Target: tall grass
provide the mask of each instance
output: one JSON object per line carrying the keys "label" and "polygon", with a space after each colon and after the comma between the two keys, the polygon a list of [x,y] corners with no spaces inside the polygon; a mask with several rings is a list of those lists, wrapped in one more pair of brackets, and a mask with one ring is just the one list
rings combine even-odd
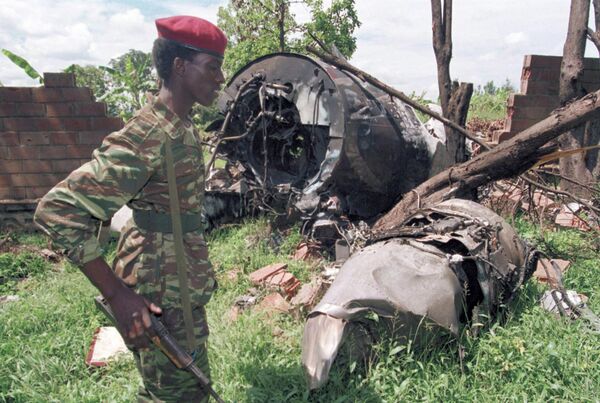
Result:
{"label": "tall grass", "polygon": [[[359,402],[440,401],[596,401],[600,395],[600,356],[598,352],[598,336],[587,331],[583,323],[573,323],[557,318],[539,308],[538,299],[545,288],[533,281],[527,283],[504,319],[476,338],[463,334],[459,340],[417,348],[411,345],[400,345],[385,337],[374,345],[374,357],[365,363],[342,359],[334,364],[330,380],[324,388],[312,393],[307,392],[300,362],[303,315],[268,316],[255,310],[244,311],[235,321],[230,318],[229,312],[236,297],[248,291],[247,273],[266,264],[278,261],[288,262],[292,271],[305,282],[316,269],[314,265],[294,261],[289,257],[300,237],[295,229],[283,237],[283,244],[271,239],[267,220],[258,220],[220,230],[210,235],[211,258],[215,266],[220,286],[207,309],[211,326],[210,357],[215,388],[229,402]],[[21,301],[0,305],[0,401],[110,402],[135,400],[139,378],[131,360],[125,359],[101,369],[86,369],[84,359],[94,328],[106,322],[91,303],[96,291],[77,270],[69,266],[60,265],[42,275],[36,274],[16,286]],[[554,257],[570,257],[574,262],[566,277],[566,286],[588,294],[590,307],[600,313],[600,253],[592,236],[570,231],[543,232],[523,219],[517,219],[515,226],[522,235],[538,244]],[[458,354],[459,345],[465,346],[465,354],[462,366]],[[236,280],[227,274],[234,269],[242,271]]]}

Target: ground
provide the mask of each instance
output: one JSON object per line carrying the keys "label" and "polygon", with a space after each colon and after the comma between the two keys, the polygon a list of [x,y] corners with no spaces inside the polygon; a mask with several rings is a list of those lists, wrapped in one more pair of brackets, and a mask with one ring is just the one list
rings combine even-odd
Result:
{"label": "ground", "polygon": [[[289,263],[289,270],[305,283],[322,264],[293,261],[290,257],[301,238],[296,227],[283,234],[283,243],[276,246],[265,218],[219,230],[209,236],[211,255],[221,286],[208,306],[211,334],[209,348],[215,388],[226,401],[247,402],[326,402],[467,401],[595,401],[600,395],[600,357],[598,353],[598,335],[590,332],[582,321],[572,322],[557,318],[541,309],[538,300],[545,287],[531,280],[524,286],[519,296],[507,309],[507,316],[475,338],[464,333],[460,340],[416,349],[385,338],[374,346],[375,357],[367,363],[340,360],[332,369],[330,382],[322,389],[312,393],[307,393],[300,361],[303,315],[281,315],[269,317],[255,310],[247,311],[232,320],[229,313],[235,299],[246,292],[250,285],[246,274],[267,264],[282,261]],[[39,250],[47,246],[41,235],[0,234],[3,244],[0,251],[0,294],[18,295],[19,301],[0,303],[0,401],[18,402],[31,401],[134,401],[139,379],[132,360],[124,359],[102,368],[88,369],[84,361],[94,329],[107,322],[95,308],[92,299],[97,293],[78,270],[63,261],[53,263],[39,256]],[[587,295],[591,309],[600,313],[600,255],[597,234],[568,230],[541,229],[519,217],[514,223],[520,234],[553,257],[570,259],[573,263],[565,277],[566,287]],[[458,355],[459,345],[464,346],[465,354],[462,365]],[[106,253],[108,260],[114,254],[112,244]],[[229,274],[236,269],[241,270],[237,277]]]}

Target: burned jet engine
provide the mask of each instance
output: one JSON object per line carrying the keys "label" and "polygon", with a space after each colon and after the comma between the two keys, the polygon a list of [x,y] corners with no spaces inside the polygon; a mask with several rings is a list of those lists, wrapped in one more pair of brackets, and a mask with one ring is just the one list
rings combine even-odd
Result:
{"label": "burned jet engine", "polygon": [[376,313],[381,321],[394,321],[395,337],[400,338],[410,336],[410,340],[426,337],[434,331],[457,335],[461,325],[469,323],[484,323],[496,316],[501,305],[509,302],[526,279],[532,275],[538,255],[520,240],[512,228],[499,216],[492,211],[474,202],[458,199],[453,199],[419,211],[406,219],[400,229],[386,239],[379,239],[351,256],[343,265],[333,283],[322,299],[309,315],[304,329],[302,359],[311,390],[326,383],[330,368],[344,339],[361,330],[368,313]]}
{"label": "burned jet engine", "polygon": [[[371,217],[388,209],[401,196],[434,174],[436,156],[446,151],[441,142],[426,130],[410,107],[350,74],[325,63],[298,54],[274,54],[262,57],[248,64],[235,74],[219,99],[218,105],[224,115],[229,114],[226,130],[221,135],[232,139],[223,141],[218,149],[221,156],[229,161],[241,163],[243,172],[250,189],[262,189],[265,203],[284,200],[285,209],[292,206],[305,213],[314,212],[333,195],[339,201],[341,213],[355,217]],[[223,121],[212,124],[209,130],[218,129]]]}

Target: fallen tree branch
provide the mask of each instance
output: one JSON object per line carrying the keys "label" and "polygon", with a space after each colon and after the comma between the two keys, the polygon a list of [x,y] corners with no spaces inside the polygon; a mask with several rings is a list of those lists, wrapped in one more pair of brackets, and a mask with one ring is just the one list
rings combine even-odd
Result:
{"label": "fallen tree branch", "polygon": [[346,61],[333,55],[328,52],[319,50],[313,46],[309,45],[306,49],[327,63],[332,65],[342,70],[348,71],[354,75],[404,102],[415,109],[432,117],[440,121],[446,126],[455,130],[474,142],[478,144],[485,150],[489,150],[490,146],[475,135],[459,125],[445,118],[439,114],[413,100],[400,91],[389,86],[365,72],[353,66]]}
{"label": "fallen tree branch", "polygon": [[416,198],[415,194],[419,194],[422,207],[453,197],[466,195],[478,187],[491,181],[516,176],[531,168],[540,157],[555,150],[555,146],[542,147],[551,140],[557,137],[564,132],[580,125],[586,121],[600,116],[600,90],[599,90],[554,111],[548,117],[518,134],[510,140],[501,143],[493,149],[485,152],[464,163],[452,167],[439,173],[415,188],[415,192],[409,192],[386,214],[374,224],[373,229],[375,233],[390,231],[399,226],[405,218],[415,211]]}
{"label": "fallen tree branch", "polygon": [[600,209],[594,206],[588,202],[568,192],[552,188],[538,182],[530,178],[525,175],[521,175],[521,178],[531,185],[548,192],[567,197],[577,202],[578,203],[583,205],[591,211],[593,211],[598,214],[600,214]]}
{"label": "fallen tree branch", "polygon": [[546,169],[539,168],[534,171],[534,172],[538,174],[542,174],[551,175],[557,177],[562,180],[569,182],[575,185],[585,189],[591,192],[592,193],[599,193],[599,190],[578,181],[574,179]]}

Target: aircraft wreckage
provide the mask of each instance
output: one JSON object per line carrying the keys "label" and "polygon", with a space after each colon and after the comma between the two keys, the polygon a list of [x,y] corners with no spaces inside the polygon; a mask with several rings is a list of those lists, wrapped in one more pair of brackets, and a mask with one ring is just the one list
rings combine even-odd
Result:
{"label": "aircraft wreckage", "polygon": [[[274,54],[257,59],[240,70],[229,82],[218,102],[225,119],[214,122],[207,130],[214,132],[213,157],[208,163],[209,169],[216,155],[226,160],[226,168],[209,171],[205,199],[206,217],[212,226],[237,219],[256,208],[301,219],[312,228],[310,235],[324,242],[342,238],[354,248],[325,295],[309,315],[304,329],[302,359],[311,390],[323,385],[344,340],[363,341],[363,351],[373,342],[368,317],[374,313],[399,338],[418,335],[423,338],[438,333],[456,336],[463,325],[484,323],[494,318],[502,306],[510,301],[535,267],[537,253],[520,240],[512,228],[494,212],[474,202],[458,199],[448,200],[418,211],[406,219],[400,227],[375,239],[363,236],[367,221],[389,210],[403,195],[444,168],[441,161],[446,161],[443,134],[428,131],[409,106],[356,77],[323,62],[296,54]],[[127,220],[126,214],[117,221]]]}
{"label": "aircraft wreckage", "polygon": [[[238,173],[245,185],[236,184],[234,188],[250,190],[261,208],[281,213],[299,212],[301,218],[315,227],[332,225],[337,231],[318,233],[352,242],[356,221],[369,219],[390,209],[402,196],[443,168],[444,138],[428,131],[409,106],[350,74],[320,61],[294,54],[274,54],[257,59],[240,70],[230,81],[218,103],[226,119],[211,124],[212,131],[222,127],[216,146],[218,154],[227,161],[226,171]],[[347,259],[328,291],[309,315],[304,330],[302,360],[311,390],[326,383],[332,363],[345,339],[356,340],[369,333],[367,316],[373,313],[389,324],[397,338],[440,332],[456,336],[462,326],[494,319],[502,305],[510,301],[535,267],[537,253],[520,240],[512,228],[494,212],[474,202],[455,198],[421,210],[411,216],[394,232],[369,241]]]}

